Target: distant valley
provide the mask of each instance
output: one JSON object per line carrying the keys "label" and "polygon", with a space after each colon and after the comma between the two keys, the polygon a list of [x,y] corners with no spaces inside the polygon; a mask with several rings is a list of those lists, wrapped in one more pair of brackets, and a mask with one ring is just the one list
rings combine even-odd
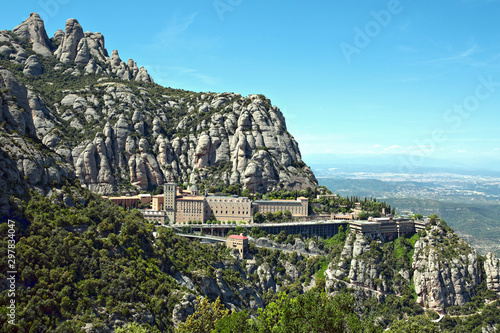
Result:
{"label": "distant valley", "polygon": [[327,187],[332,191],[343,196],[349,196],[353,195],[371,197],[383,200],[395,207],[398,213],[420,213],[424,215],[436,213],[450,224],[458,234],[472,244],[480,253],[484,254],[490,251],[500,255],[500,174],[496,172],[457,170],[437,168],[422,169],[412,174],[406,174],[398,173],[388,167],[377,166],[376,171],[366,172],[374,169],[369,166],[358,165],[352,166],[329,167],[322,165],[313,165],[313,169],[318,178],[319,184]]}

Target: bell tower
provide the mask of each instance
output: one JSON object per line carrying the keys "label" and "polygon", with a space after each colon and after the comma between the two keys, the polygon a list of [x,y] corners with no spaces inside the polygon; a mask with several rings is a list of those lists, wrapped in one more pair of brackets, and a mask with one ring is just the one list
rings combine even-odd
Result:
{"label": "bell tower", "polygon": [[177,185],[174,183],[166,183],[162,186],[164,186],[164,208],[166,215],[168,219],[171,223],[175,223],[176,201]]}

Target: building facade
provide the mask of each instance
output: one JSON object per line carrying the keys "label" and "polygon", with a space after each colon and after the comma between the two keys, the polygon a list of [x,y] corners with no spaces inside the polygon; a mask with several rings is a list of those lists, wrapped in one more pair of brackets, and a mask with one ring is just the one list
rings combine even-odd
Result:
{"label": "building facade", "polygon": [[164,211],[159,211],[151,210],[147,209],[149,210],[141,210],[141,212],[146,220],[151,223],[155,223],[155,222],[159,224],[164,225],[166,221],[166,216]]}
{"label": "building facade", "polygon": [[102,198],[108,199],[110,200],[117,205],[122,207],[125,208],[138,208],[139,206],[140,201],[141,203],[139,196],[130,196],[110,197],[102,196]]}
{"label": "building facade", "polygon": [[[149,196],[143,195],[132,197],[123,197],[109,198],[116,203],[128,208],[139,208],[139,203],[146,204],[151,203],[151,210],[164,213],[163,218],[164,222],[175,223],[186,223],[198,221],[205,222],[209,220],[245,222],[253,222],[254,213],[259,212],[263,214],[267,212],[275,213],[279,211],[283,213],[288,210],[293,217],[308,217],[308,198],[300,197],[296,200],[261,200],[253,201],[246,197],[230,196],[217,196],[209,195],[202,196],[198,195],[198,189],[194,186],[188,191],[178,190],[176,183],[166,183],[164,186],[164,193],[160,195]],[[150,218],[153,222],[153,215],[149,214]]]}
{"label": "building facade", "polygon": [[207,210],[208,214],[207,218],[214,218],[219,221],[242,221],[249,222],[253,221],[252,205],[252,201],[245,197],[234,197],[212,196],[205,197],[208,208]]}
{"label": "building facade", "polygon": [[395,219],[391,218],[373,218],[369,220],[353,221],[349,221],[349,226],[352,231],[356,232],[360,232],[373,238],[380,237],[382,236],[390,239],[414,233],[425,228],[427,221],[416,221],[409,219],[399,218]]}
{"label": "building facade", "polygon": [[186,223],[199,221],[204,222],[208,219],[205,217],[206,209],[206,204],[204,196],[187,196],[183,197],[176,198],[175,223]]}
{"label": "building facade", "polygon": [[145,206],[150,204],[152,199],[151,194],[139,194],[138,196],[140,200],[141,204],[143,204]]}
{"label": "building facade", "polygon": [[164,199],[164,210],[169,221],[175,222],[176,220],[176,211],[177,213],[176,205],[177,189],[177,185],[174,183],[167,183],[165,184],[164,185],[164,195],[163,193]]}
{"label": "building facade", "polygon": [[334,220],[345,220],[343,221],[351,220],[355,220],[357,215],[356,215],[353,213],[340,214],[338,213],[332,213],[331,215],[331,219]]}
{"label": "building facade", "polygon": [[238,251],[243,259],[246,253],[248,253],[248,238],[244,236],[242,234],[240,235],[232,235],[227,238],[227,248],[232,249],[238,250]]}
{"label": "building facade", "polygon": [[283,213],[287,210],[291,212],[292,217],[303,217],[308,216],[308,199],[304,197],[300,197],[295,200],[257,200],[253,202],[254,208],[254,213],[259,212],[262,214],[269,212],[275,213],[279,211]]}

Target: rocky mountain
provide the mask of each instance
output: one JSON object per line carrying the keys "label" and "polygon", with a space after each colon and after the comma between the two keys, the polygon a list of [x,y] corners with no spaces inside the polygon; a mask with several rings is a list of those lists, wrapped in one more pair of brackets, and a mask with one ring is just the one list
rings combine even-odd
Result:
{"label": "rocky mountain", "polygon": [[[142,190],[152,189],[166,181],[172,181],[210,186],[240,184],[252,191],[264,192],[278,188],[299,189],[318,185],[314,175],[302,160],[297,142],[287,130],[283,114],[269,99],[261,95],[242,96],[234,93],[198,93],[162,87],[154,83],[147,71],[131,59],[126,62],[122,61],[116,49],[109,55],[105,47],[104,36],[100,33],[84,32],[77,20],[69,18],[64,31],[57,30],[52,38],[48,38],[43,22],[35,12],[28,19],[11,31],[0,31],[0,68],[2,140],[4,156],[2,163],[10,165],[12,176],[25,181],[25,185],[47,192],[52,182],[59,181],[62,176],[75,175],[83,185],[95,192],[107,194],[119,191],[132,193]],[[33,152],[18,145],[33,145]],[[54,162],[39,154],[47,154]]]}
{"label": "rocky mountain", "polygon": [[[277,237],[256,235],[250,252],[244,260],[234,252],[229,256],[224,247],[194,243],[173,234],[155,236],[137,212],[126,212],[81,188],[80,184],[96,193],[133,192],[152,189],[168,180],[205,186],[241,184],[252,191],[264,192],[280,188],[297,189],[318,185],[314,175],[301,159],[298,145],[288,130],[281,111],[262,95],[243,96],[233,93],[199,93],[162,87],[154,83],[147,71],[132,60],[122,61],[116,49],[109,56],[101,33],[84,32],[76,19],[68,20],[64,31],[59,30],[50,39],[38,14],[31,14],[27,20],[11,31],[0,31],[0,204],[2,216],[6,220],[11,203],[31,240],[21,236],[21,270],[23,302],[34,300],[24,315],[35,321],[38,312],[51,313],[55,326],[98,322],[106,332],[123,325],[130,319],[162,328],[161,317],[176,325],[193,313],[197,295],[218,298],[229,308],[255,310],[266,306],[280,290],[294,296],[312,289],[334,294],[347,289],[355,291],[360,308],[364,299],[375,298],[382,303],[391,297],[404,299],[406,303],[441,311],[465,305],[481,294],[484,300],[492,294],[500,295],[500,260],[492,254],[482,257],[442,221],[430,223],[427,228],[411,238],[373,239],[347,231],[329,240],[294,238],[292,243],[280,243]],[[30,190],[45,196],[26,205],[11,202],[26,197]],[[43,261],[47,268],[31,269]],[[72,274],[58,274],[71,266]],[[60,282],[67,287],[49,290]],[[276,247],[296,252],[275,251]],[[74,274],[80,267],[86,274]],[[58,323],[61,313],[67,318]],[[120,294],[120,305],[114,304]],[[164,283],[155,285],[160,277]]]}
{"label": "rocky mountain", "polygon": [[440,311],[452,306],[462,306],[471,301],[483,284],[488,289],[500,296],[499,281],[500,260],[489,252],[484,261],[468,243],[458,237],[444,221],[428,225],[427,229],[414,236],[409,241],[403,238],[390,242],[385,241],[380,243],[358,233],[348,235],[342,251],[338,257],[331,261],[325,273],[327,290],[335,290],[344,284],[367,296],[382,298],[388,295],[403,295],[409,286],[414,291],[417,303],[424,307]]}

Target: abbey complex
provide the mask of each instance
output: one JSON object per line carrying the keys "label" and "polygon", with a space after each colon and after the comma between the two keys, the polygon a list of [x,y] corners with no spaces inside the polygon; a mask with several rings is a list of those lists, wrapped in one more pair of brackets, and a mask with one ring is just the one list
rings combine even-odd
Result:
{"label": "abbey complex", "polygon": [[200,195],[196,186],[192,186],[190,190],[183,190],[174,183],[167,183],[163,185],[164,194],[152,196],[148,194],[141,194],[136,196],[116,197],[103,197],[109,199],[121,206],[129,208],[138,208],[139,204],[146,205],[151,203],[152,209],[141,210],[144,216],[148,221],[155,221],[162,224],[166,222],[178,224],[186,224],[197,221],[205,222],[209,220],[226,221],[234,221],[253,222],[253,218],[256,212],[263,214],[267,212],[275,213],[279,211],[284,212],[289,211],[292,218],[308,217],[308,199],[304,197],[299,197],[295,200],[259,200],[253,201],[246,197],[208,195],[207,193]]}

